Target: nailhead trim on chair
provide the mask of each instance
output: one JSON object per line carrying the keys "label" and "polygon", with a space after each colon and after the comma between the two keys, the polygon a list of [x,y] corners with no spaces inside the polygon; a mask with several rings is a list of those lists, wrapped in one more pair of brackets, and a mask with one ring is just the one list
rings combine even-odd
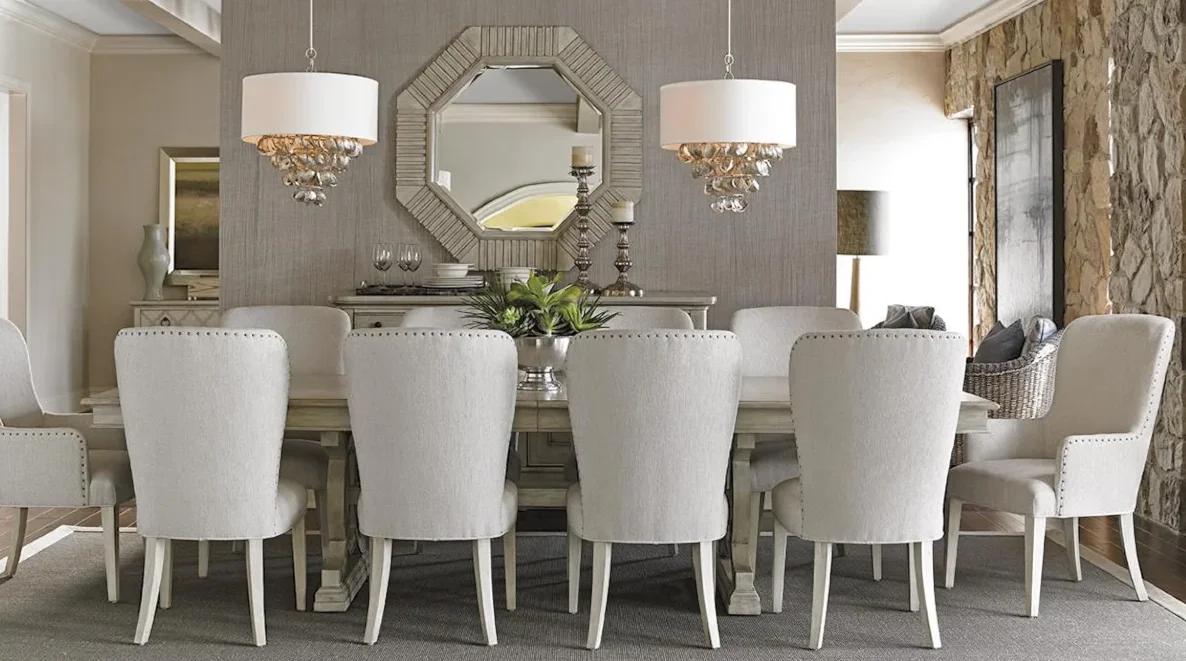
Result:
{"label": "nailhead trim on chair", "polygon": [[707,340],[726,339],[735,339],[736,335],[726,331],[687,331],[655,332],[596,332],[592,334],[581,334],[574,337],[583,341],[593,341],[615,339],[702,339]]}
{"label": "nailhead trim on chair", "polygon": [[25,428],[0,428],[0,436],[11,435],[42,437],[72,436],[78,443],[80,475],[79,474],[80,500],[84,507],[89,506],[88,458],[86,440],[76,429],[65,428],[50,430],[41,430]]}
{"label": "nailhead trim on chair", "polygon": [[359,329],[352,332],[347,336],[347,340],[358,339],[368,339],[386,337],[463,337],[485,339],[492,339],[498,341],[512,340],[511,336],[503,331],[493,330],[475,330],[471,331],[449,330],[410,330],[388,329]]}

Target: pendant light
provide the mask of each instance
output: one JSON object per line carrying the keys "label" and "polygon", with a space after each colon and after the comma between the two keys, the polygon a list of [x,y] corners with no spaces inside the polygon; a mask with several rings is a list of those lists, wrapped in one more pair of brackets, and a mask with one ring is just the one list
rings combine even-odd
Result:
{"label": "pendant light", "polygon": [[686,82],[664,85],[660,91],[660,141],[663,149],[676,151],[680,162],[691,165],[693,177],[706,180],[704,193],[717,197],[710,207],[717,212],[744,212],[749,205],[745,195],[759,191],[759,179],[769,175],[773,164],[782,158],[783,150],[796,146],[796,86],[784,81],[736,79],[731,71],[735,60],[732,51],[732,0],[728,0],[728,48],[724,59],[725,71],[723,79]]}
{"label": "pendant light", "polygon": [[361,155],[363,147],[374,145],[378,137],[378,81],[363,76],[317,72],[315,60],[317,53],[313,45],[313,0],[309,0],[309,47],[305,54],[309,64],[306,71],[253,75],[244,78],[242,84],[242,140],[256,145],[261,154],[270,158],[271,165],[282,172],[285,185],[295,187],[293,200],[320,207],[326,200],[326,190],[338,184],[339,175],[347,170],[351,160]]}

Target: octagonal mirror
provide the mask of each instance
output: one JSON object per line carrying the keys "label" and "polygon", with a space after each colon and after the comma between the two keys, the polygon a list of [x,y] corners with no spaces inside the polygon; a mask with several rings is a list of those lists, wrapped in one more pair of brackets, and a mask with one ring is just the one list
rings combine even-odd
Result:
{"label": "octagonal mirror", "polygon": [[514,265],[556,270],[570,268],[577,249],[576,215],[577,183],[571,172],[573,147],[587,147],[593,157],[588,236],[594,243],[611,229],[611,203],[617,200],[637,201],[641,196],[642,99],[569,27],[475,27],[464,30],[397,98],[396,159],[397,198],[458,261],[473,263],[481,270]]}

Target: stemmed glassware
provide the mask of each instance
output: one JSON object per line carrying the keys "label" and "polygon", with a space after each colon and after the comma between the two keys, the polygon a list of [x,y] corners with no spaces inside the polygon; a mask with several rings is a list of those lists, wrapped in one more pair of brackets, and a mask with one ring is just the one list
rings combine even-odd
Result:
{"label": "stemmed glassware", "polygon": [[387,243],[375,243],[373,250],[373,267],[380,272],[380,284],[387,285],[387,278],[386,273],[392,266],[394,262],[394,256],[391,244]]}
{"label": "stemmed glassware", "polygon": [[411,286],[415,283],[413,274],[417,271],[421,264],[422,260],[421,252],[419,246],[415,244],[399,244],[397,248],[397,264],[402,271],[409,274],[406,286]]}
{"label": "stemmed glassware", "polygon": [[414,285],[414,274],[419,268],[422,262],[421,250],[417,244],[408,244],[408,254],[407,269],[412,275],[410,285]]}

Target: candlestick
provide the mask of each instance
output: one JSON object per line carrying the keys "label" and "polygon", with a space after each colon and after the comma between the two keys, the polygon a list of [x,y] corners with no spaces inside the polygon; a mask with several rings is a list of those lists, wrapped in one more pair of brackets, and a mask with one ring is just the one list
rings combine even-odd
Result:
{"label": "candlestick", "polygon": [[[594,167],[590,165],[574,165],[571,173],[577,180],[577,202],[575,209],[578,215],[577,220],[578,239],[577,244],[577,255],[574,259],[574,263],[578,269],[578,276],[575,285],[586,291],[594,291],[598,288],[592,283],[588,272],[592,265],[590,254],[592,244],[588,236],[588,215],[591,210],[588,181],[594,172]],[[574,162],[577,157],[577,150],[582,148],[576,147],[573,151]]]}
{"label": "candlestick", "polygon": [[577,167],[594,167],[594,162],[592,148],[587,146],[574,146],[572,149],[572,166]]}
{"label": "candlestick", "polygon": [[629,252],[630,245],[628,232],[634,221],[634,203],[629,201],[618,201],[613,203],[613,224],[619,231],[618,252],[614,264],[620,274],[616,282],[602,289],[599,293],[604,296],[621,296],[640,297],[644,295],[644,289],[628,281],[628,273],[633,265]]}

